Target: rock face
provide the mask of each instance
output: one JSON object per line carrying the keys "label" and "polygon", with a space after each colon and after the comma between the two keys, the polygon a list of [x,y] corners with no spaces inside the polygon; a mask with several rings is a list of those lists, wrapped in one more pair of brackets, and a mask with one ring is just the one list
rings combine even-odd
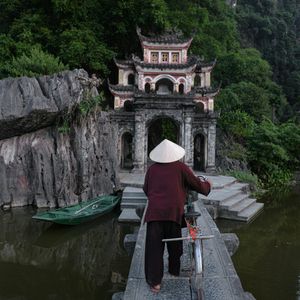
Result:
{"label": "rock face", "polygon": [[82,94],[83,90],[81,86],[80,81],[75,78],[78,76],[88,78],[87,71],[82,70],[67,71],[50,76],[45,76],[37,78],[19,77],[21,78],[11,78],[0,80],[0,139],[8,138],[14,136],[30,132],[51,125],[61,113],[72,108],[74,105],[82,100]]}
{"label": "rock face", "polygon": [[[226,135],[225,133],[218,129],[217,131],[216,156],[216,170],[221,173],[231,171],[245,171],[245,172],[249,171],[245,155],[243,155],[242,150],[238,148],[238,144],[234,142],[234,139],[230,136]],[[238,158],[234,158],[231,156],[239,156]]]}
{"label": "rock face", "polygon": [[[74,120],[68,133],[60,133],[55,123],[51,126],[18,136],[0,140],[0,206],[7,204],[13,207],[33,204],[39,207],[61,207],[94,197],[101,194],[111,193],[114,186],[118,186],[118,180],[115,173],[116,167],[116,145],[115,131],[110,122],[109,113],[105,112],[92,113],[80,120]],[[28,111],[28,116],[23,112],[18,115],[32,124],[31,129],[39,127],[38,121],[41,115],[45,115],[45,124],[51,122],[53,114],[58,114],[63,110],[70,107],[74,102],[81,101],[82,88],[71,80],[78,74],[78,70],[64,73],[60,76],[56,75],[52,78],[44,77],[34,80],[38,82],[43,80],[49,84],[47,91],[49,97],[44,97],[46,93],[36,94],[37,89],[31,89],[32,94],[28,95],[28,99],[36,99],[35,103],[42,103],[42,99],[50,99],[44,112],[36,114],[33,109]],[[52,82],[61,78],[61,91],[50,88]],[[16,134],[20,118],[15,118],[10,121],[14,130],[9,132]],[[28,79],[28,87],[34,79]],[[11,81],[11,86],[20,86]],[[26,79],[16,79],[17,83]],[[6,110],[2,115],[10,115]],[[55,112],[50,111],[51,106]]]}

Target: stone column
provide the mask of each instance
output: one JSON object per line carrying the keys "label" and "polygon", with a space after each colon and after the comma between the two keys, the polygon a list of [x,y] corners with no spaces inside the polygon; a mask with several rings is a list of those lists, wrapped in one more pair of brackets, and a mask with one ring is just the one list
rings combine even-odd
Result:
{"label": "stone column", "polygon": [[145,120],[143,114],[136,114],[135,117],[135,126],[134,147],[134,153],[133,168],[132,172],[135,173],[144,173],[145,163],[144,159],[145,155]]}
{"label": "stone column", "polygon": [[150,89],[151,91],[155,92],[155,84],[156,83],[152,82],[150,84]]}
{"label": "stone column", "polygon": [[182,142],[183,140],[183,146],[185,149],[186,153],[184,158],[184,162],[189,166],[192,167],[193,163],[192,152],[192,120],[191,116],[185,116],[184,123],[183,137]]}
{"label": "stone column", "polygon": [[174,92],[178,93],[179,91],[179,84],[178,83],[174,83],[174,85],[173,92]]}
{"label": "stone column", "polygon": [[215,158],[216,130],[216,121],[211,121],[208,128],[207,143],[207,155],[206,172],[214,172],[215,170]]}

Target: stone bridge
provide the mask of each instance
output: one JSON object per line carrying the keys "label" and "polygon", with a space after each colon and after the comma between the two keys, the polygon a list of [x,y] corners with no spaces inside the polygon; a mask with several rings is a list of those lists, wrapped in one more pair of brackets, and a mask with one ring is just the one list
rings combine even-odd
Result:
{"label": "stone bridge", "polygon": [[[204,299],[211,300],[222,300],[255,299],[250,293],[244,291],[240,279],[236,272],[230,256],[236,251],[239,242],[237,236],[233,234],[221,234],[212,218],[208,212],[202,200],[200,199],[194,203],[195,209],[201,213],[198,221],[203,235],[214,235],[213,239],[203,241],[203,248],[204,269],[203,278],[203,287]],[[157,299],[191,300],[197,299],[197,295],[193,290],[190,283],[191,281],[190,275],[191,265],[189,251],[187,243],[184,243],[184,253],[182,257],[181,268],[181,272],[179,277],[170,276],[167,271],[167,267],[165,265],[165,272],[162,284],[161,292],[157,295],[152,293],[146,283],[144,275],[144,250],[145,242],[146,226],[142,221],[137,236],[132,235],[126,236],[125,243],[127,238],[127,246],[135,242],[133,250],[133,256],[128,278],[126,289],[124,292],[113,295],[113,300],[121,299],[124,300]],[[145,200],[142,191],[137,187],[130,187],[130,191],[131,200],[136,202]],[[128,215],[123,217],[123,221],[131,221],[138,221],[138,216],[133,213],[134,209],[127,209]],[[220,183],[223,179],[214,185],[216,189],[226,186],[226,182]],[[134,179],[127,176],[123,181],[127,184]],[[167,253],[165,253],[165,262],[167,262]],[[186,235],[185,228],[182,235]],[[133,180],[130,185],[134,185]]]}

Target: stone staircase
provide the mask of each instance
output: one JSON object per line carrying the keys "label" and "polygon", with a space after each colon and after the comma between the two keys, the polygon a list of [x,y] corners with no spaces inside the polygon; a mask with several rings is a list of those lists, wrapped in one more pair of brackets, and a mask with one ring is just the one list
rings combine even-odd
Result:
{"label": "stone staircase", "polygon": [[[206,176],[213,182],[213,189],[210,194],[206,197],[202,195],[198,195],[205,205],[212,205],[217,212],[217,217],[228,219],[246,222],[250,221],[262,211],[263,207],[263,203],[257,203],[255,199],[250,197],[249,190],[249,184],[238,182],[234,177],[218,175],[219,176]],[[121,208],[122,212],[119,218],[119,222],[140,222],[140,218],[136,215],[135,208],[146,205],[147,198],[141,187],[143,182],[143,176],[138,176],[134,181],[133,175],[129,174],[130,177],[123,177],[123,184],[126,186],[123,192],[123,195],[121,203]],[[129,182],[135,185],[128,184]]]}
{"label": "stone staircase", "polygon": [[254,218],[262,211],[264,204],[256,202],[256,199],[250,197],[249,190],[249,185],[246,183],[240,183],[235,180],[222,188],[213,189],[211,193],[207,197],[202,195],[200,197],[205,205],[211,205],[217,209],[218,217],[228,219],[246,222],[250,221]]}

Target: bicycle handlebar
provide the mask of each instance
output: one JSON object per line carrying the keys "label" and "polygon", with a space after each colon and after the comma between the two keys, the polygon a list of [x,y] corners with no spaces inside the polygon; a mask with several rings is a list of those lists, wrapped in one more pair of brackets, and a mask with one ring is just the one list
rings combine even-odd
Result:
{"label": "bicycle handlebar", "polygon": [[[173,241],[188,240],[192,240],[194,239],[190,236],[186,236],[188,237],[172,238],[168,239],[164,239],[161,241],[166,242]],[[214,237],[214,235],[209,235],[205,236],[197,236],[196,239],[204,240],[205,239],[210,239]]]}

